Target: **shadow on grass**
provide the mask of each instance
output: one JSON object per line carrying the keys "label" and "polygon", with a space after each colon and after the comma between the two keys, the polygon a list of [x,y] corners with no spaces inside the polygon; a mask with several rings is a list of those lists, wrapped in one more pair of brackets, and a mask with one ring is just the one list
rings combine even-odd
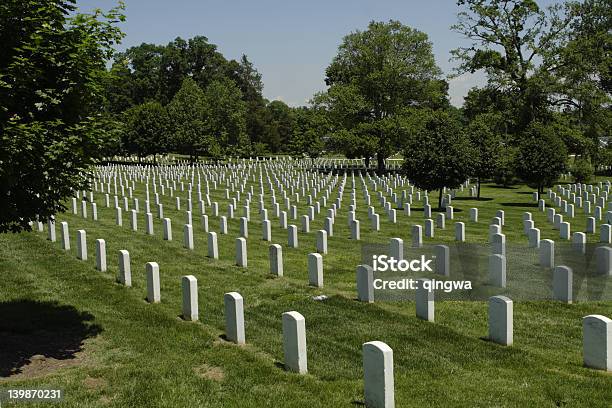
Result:
{"label": "shadow on grass", "polygon": [[510,190],[517,189],[520,188],[516,186],[512,186],[494,185],[487,185],[488,188],[501,189],[506,189]]}
{"label": "shadow on grass", "polygon": [[39,355],[60,360],[66,360],[75,358],[75,354],[82,350],[83,340],[98,335],[102,330],[101,326],[92,323],[94,316],[86,312],[81,312],[69,305],[61,305],[56,302],[39,302],[25,299],[5,302],[0,303],[0,358],[0,377],[6,377],[20,373],[22,368],[30,363],[33,356]]}
{"label": "shadow on grass", "polygon": [[522,207],[537,208],[539,204],[535,203],[502,203],[499,205],[507,207]]}
{"label": "shadow on grass", "polygon": [[453,201],[476,201],[480,202],[481,201],[485,202],[486,201],[491,201],[495,199],[487,197],[482,197],[479,199],[476,197],[456,197],[451,200]]}

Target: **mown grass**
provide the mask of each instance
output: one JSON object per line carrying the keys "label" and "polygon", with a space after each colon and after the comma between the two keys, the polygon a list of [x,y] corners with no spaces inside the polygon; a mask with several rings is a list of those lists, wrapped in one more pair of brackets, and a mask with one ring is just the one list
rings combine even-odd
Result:
{"label": "mown grass", "polygon": [[[18,330],[22,336],[43,336],[55,331],[84,339],[80,363],[32,378],[12,377],[0,381],[0,388],[60,388],[66,390],[62,406],[233,407],[358,407],[363,401],[361,345],[366,341],[382,340],[394,350],[396,407],[452,406],[545,407],[608,407],[612,398],[612,375],[582,367],[582,317],[589,314],[612,315],[612,301],[580,302],[569,306],[550,301],[516,301],[514,307],[514,346],[503,347],[487,341],[487,302],[436,302],[436,323],[417,320],[413,302],[378,302],[366,305],[355,300],[355,268],[361,261],[362,243],[386,243],[391,237],[401,237],[409,247],[411,224],[423,223],[422,213],[415,203],[411,218],[398,211],[398,224],[390,224],[370,187],[373,202],[381,216],[381,232],[371,231],[359,183],[357,196],[362,242],[350,241],[347,221],[348,191],[337,216],[328,254],[324,256],[324,288],[307,287],[307,254],[315,251],[315,231],[323,227],[325,209],[315,218],[309,234],[299,233],[299,249],[287,248],[287,234],[273,216],[270,201],[266,203],[273,227],[273,242],[283,245],[285,277],[273,279],[268,273],[268,242],[261,241],[261,222],[253,199],[248,244],[249,268],[239,268],[233,264],[240,206],[226,236],[219,234],[220,260],[206,258],[206,235],[201,228],[194,203],[195,251],[182,248],[185,199],[182,211],[175,211],[172,197],[162,196],[165,216],[172,218],[174,242],[162,241],[162,223],[155,217],[155,236],[144,235],[144,187],[137,183],[136,197],[140,198],[139,232],[131,232],[126,212],[123,227],[114,226],[114,210],[104,207],[103,194],[96,193],[99,221],[62,213],[57,220],[69,222],[73,249],[67,252],[45,239],[46,232],[0,236],[0,309],[13,311],[1,320],[0,339]],[[533,257],[522,231],[522,212],[531,211],[543,237],[558,240],[558,234],[532,204],[530,188],[520,186],[507,189],[486,185],[482,193],[485,200],[473,200],[463,191],[453,202],[456,221],[466,221],[466,237],[470,243],[486,243],[489,223],[498,208],[506,210],[504,231],[510,244],[525,248],[525,261],[508,264],[508,287]],[[309,374],[301,376],[283,371],[281,313],[296,309],[306,317]],[[224,341],[223,293],[236,290],[244,296],[247,345],[240,347]],[[195,323],[181,321],[181,276],[190,274],[198,278],[200,321]],[[151,260],[160,264],[162,303],[153,305],[146,303],[145,263]],[[117,250],[127,249],[131,256],[133,288],[126,288],[116,283]],[[106,239],[109,270],[105,274],[95,270],[94,239]],[[76,260],[76,229],[87,230],[89,261]],[[427,243],[454,242],[454,225],[447,220],[446,230],[439,230]],[[22,324],[43,308],[50,310],[48,318],[36,320],[36,324]],[[225,214],[224,186],[211,193]],[[577,210],[573,232],[586,227],[585,215]],[[480,223],[468,222],[469,207],[480,209]],[[40,345],[23,345],[30,354],[39,354]],[[210,230],[219,231],[219,220],[210,216]],[[546,272],[535,268],[538,281],[546,280]],[[326,301],[313,301],[313,295],[329,295]],[[298,212],[305,215],[306,207],[303,199]],[[74,313],[67,313],[64,307],[74,307]],[[598,237],[590,235],[589,242],[596,242]],[[25,310],[15,313],[15,304]]]}

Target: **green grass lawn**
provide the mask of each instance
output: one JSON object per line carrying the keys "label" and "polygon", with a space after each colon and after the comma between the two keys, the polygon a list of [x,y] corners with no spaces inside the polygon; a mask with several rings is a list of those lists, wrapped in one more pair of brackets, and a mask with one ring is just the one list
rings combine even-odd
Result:
{"label": "green grass lawn", "polygon": [[[324,256],[324,288],[308,287],[307,254],[315,251],[315,231],[323,227],[325,208],[314,220],[309,234],[299,233],[299,249],[288,248],[286,230],[281,229],[268,200],[267,206],[272,225],[273,242],[283,245],[284,278],[269,276],[268,243],[261,240],[261,224],[257,209],[257,194],[252,202],[248,244],[249,268],[234,267],[234,255],[241,205],[229,225],[229,235],[219,235],[220,260],[207,259],[206,235],[200,226],[196,202],[194,206],[195,251],[182,248],[185,199],[182,212],[174,210],[174,198],[162,196],[165,216],[173,219],[173,242],[162,241],[162,226],[153,207],[155,236],[144,234],[144,186],[138,183],[135,195],[140,199],[139,232],[130,231],[128,214],[124,212],[122,228],[115,225],[114,210],[104,207],[103,193],[95,193],[99,221],[67,213],[57,216],[58,243],[47,242],[45,233],[0,234],[0,336],[2,369],[13,368],[22,373],[0,377],[0,388],[60,388],[66,392],[62,406],[225,407],[351,407],[363,405],[362,342],[377,340],[387,343],[394,351],[396,407],[456,406],[535,407],[609,407],[612,402],[612,374],[582,367],[582,317],[591,313],[612,317],[611,280],[601,282],[608,300],[567,305],[550,301],[514,301],[514,345],[506,348],[487,341],[487,303],[482,301],[437,301],[435,324],[416,319],[414,302],[380,302],[366,304],[355,301],[355,268],[361,261],[361,243],[388,243],[390,238],[401,237],[409,247],[411,224],[423,224],[423,212],[415,202],[411,218],[398,211],[398,224],[390,224],[371,187],[372,203],[381,217],[381,232],[371,231],[359,181],[357,218],[361,220],[361,242],[350,241],[346,214],[350,193],[346,190],[342,209],[338,211],[328,254]],[[453,201],[456,221],[466,221],[466,237],[470,243],[485,243],[488,239],[488,224],[498,208],[506,211],[504,233],[516,252],[508,266],[509,288],[521,282],[515,278],[527,267],[534,268],[535,279],[548,280],[549,273],[533,266],[534,253],[522,231],[522,213],[530,210],[543,238],[560,239],[535,205],[528,187],[499,188],[488,184],[482,188],[483,200],[471,199],[466,189]],[[309,375],[292,374],[283,370],[281,313],[293,310],[300,312],[306,319]],[[247,345],[239,347],[224,340],[223,293],[237,290],[244,298]],[[200,322],[186,322],[181,319],[181,276],[191,274],[198,278]],[[145,262],[156,261],[160,266],[162,302],[154,305],[146,303]],[[127,249],[131,256],[133,288],[117,285],[117,250]],[[94,242],[98,237],[106,240],[109,270],[105,274],[95,270]],[[90,260],[76,260],[76,229],[86,229]],[[59,221],[69,222],[72,250],[63,252],[59,245]],[[454,224],[447,220],[446,228],[425,243],[454,242]],[[585,230],[587,218],[578,208],[571,231]],[[225,215],[224,184],[211,193]],[[470,206],[480,209],[480,223],[471,223],[468,219]],[[219,232],[219,220],[208,211],[210,230]],[[321,293],[330,297],[323,302],[311,298]],[[306,213],[305,199],[300,201],[299,215]],[[597,242],[598,235],[589,234],[589,242]]]}

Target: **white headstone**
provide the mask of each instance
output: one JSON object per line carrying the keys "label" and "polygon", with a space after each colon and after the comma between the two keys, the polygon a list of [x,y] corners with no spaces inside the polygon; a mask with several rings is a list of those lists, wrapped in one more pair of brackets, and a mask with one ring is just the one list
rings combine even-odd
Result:
{"label": "white headstone", "polygon": [[245,238],[241,237],[236,238],[236,265],[246,268],[248,266],[247,253],[247,242]]}
{"label": "white headstone", "polygon": [[243,298],[238,292],[229,292],[224,295],[225,316],[226,326],[226,336],[228,340],[237,344],[245,344],[245,334],[244,313]]}
{"label": "white headstone", "polygon": [[435,245],[433,249],[434,256],[435,260],[435,273],[446,276],[450,276],[450,248],[446,245]]}
{"label": "white headstone", "polygon": [[431,288],[430,279],[422,278],[417,280],[417,287],[415,295],[416,310],[416,314],[418,318],[428,321],[433,322],[435,313],[434,292]]}
{"label": "white headstone", "polygon": [[489,299],[489,339],[494,342],[502,345],[509,346],[513,344],[513,304],[512,300],[504,296],[494,296]]}
{"label": "white headstone", "polygon": [[585,366],[601,370],[612,372],[612,320],[606,316],[600,315],[588,315],[583,318],[583,361]]}
{"label": "white headstone", "polygon": [[273,244],[269,246],[270,269],[270,273],[276,276],[283,276],[283,262],[282,249],[281,245],[277,244]]}
{"label": "white headstone", "polygon": [[185,224],[184,226],[183,243],[184,248],[191,250],[195,249],[194,248],[193,228],[191,224]]}
{"label": "white headstone", "polygon": [[356,276],[357,290],[358,300],[362,302],[370,302],[370,303],[374,301],[373,274],[373,270],[371,266],[367,265],[358,265],[356,272]]}
{"label": "white headstone", "polygon": [[147,301],[150,303],[160,303],[160,282],[159,265],[155,262],[147,262],[146,265],[147,292]]}
{"label": "white headstone", "polygon": [[386,344],[379,341],[371,341],[363,344],[362,348],[363,354],[364,386],[365,406],[369,408],[395,408],[394,391],[393,350]]}
{"label": "white headstone", "polygon": [[183,300],[182,305],[182,315],[184,320],[191,321],[196,321],[199,319],[198,304],[198,300],[197,279],[192,275],[182,276],[182,296]]}
{"label": "white headstone", "polygon": [[207,239],[207,248],[208,250],[207,255],[209,258],[218,259],[219,257],[218,246],[217,237],[217,233],[215,232],[208,232]]}
{"label": "white headstone", "polygon": [[163,221],[163,239],[168,241],[172,241],[172,234],[171,219],[169,218],[164,218]]}
{"label": "white headstone", "polygon": [[506,287],[506,256],[499,254],[493,254],[489,256],[489,281],[491,285],[504,288]]}
{"label": "white headstone", "polygon": [[118,256],[118,261],[119,267],[117,279],[118,282],[128,287],[132,286],[131,285],[131,269],[130,256],[128,250],[120,250]]}
{"label": "white headstone", "polygon": [[69,232],[68,223],[64,221],[60,223],[61,227],[61,242],[62,246],[61,246],[63,250],[70,250],[70,245]]}
{"label": "white headstone", "polygon": [[321,254],[317,253],[309,253],[308,256],[308,267],[309,285],[317,287],[323,287],[323,259]]}
{"label": "white headstone", "polygon": [[572,303],[573,297],[573,276],[572,269],[566,266],[558,266],[554,268],[553,275],[553,299],[569,304]]}
{"label": "white headstone", "polygon": [[107,270],[106,251],[105,239],[96,239],[96,269],[102,272],[104,272]]}
{"label": "white headstone", "polygon": [[307,355],[306,344],[305,321],[304,317],[299,313],[294,311],[283,313],[282,317],[283,337],[284,361],[286,370],[303,374],[307,373]]}

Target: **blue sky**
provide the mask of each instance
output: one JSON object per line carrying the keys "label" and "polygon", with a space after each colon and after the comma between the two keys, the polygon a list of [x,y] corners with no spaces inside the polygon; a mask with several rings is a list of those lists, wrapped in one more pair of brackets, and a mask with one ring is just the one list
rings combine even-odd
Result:
{"label": "blue sky", "polygon": [[[143,42],[165,44],[177,37],[188,38],[203,34],[229,59],[236,59],[245,53],[263,76],[264,96],[270,100],[279,99],[293,106],[305,104],[315,92],[324,90],[324,70],[331,61],[344,35],[357,29],[365,29],[370,20],[384,21],[394,19],[427,33],[432,42],[437,63],[446,74],[450,74],[455,63],[449,62],[450,50],[468,43],[449,28],[456,20],[457,7],[455,0],[308,0],[304,1],[286,0],[221,0],[217,1],[199,0],[126,0],[126,22],[121,26],[126,35],[119,49],[124,49]],[[460,106],[470,87],[484,84],[484,75],[476,73],[451,80],[449,92],[453,105]],[[82,12],[97,8],[107,9],[117,3],[109,0],[76,0]],[[541,6],[553,3],[553,0],[539,0]]]}

